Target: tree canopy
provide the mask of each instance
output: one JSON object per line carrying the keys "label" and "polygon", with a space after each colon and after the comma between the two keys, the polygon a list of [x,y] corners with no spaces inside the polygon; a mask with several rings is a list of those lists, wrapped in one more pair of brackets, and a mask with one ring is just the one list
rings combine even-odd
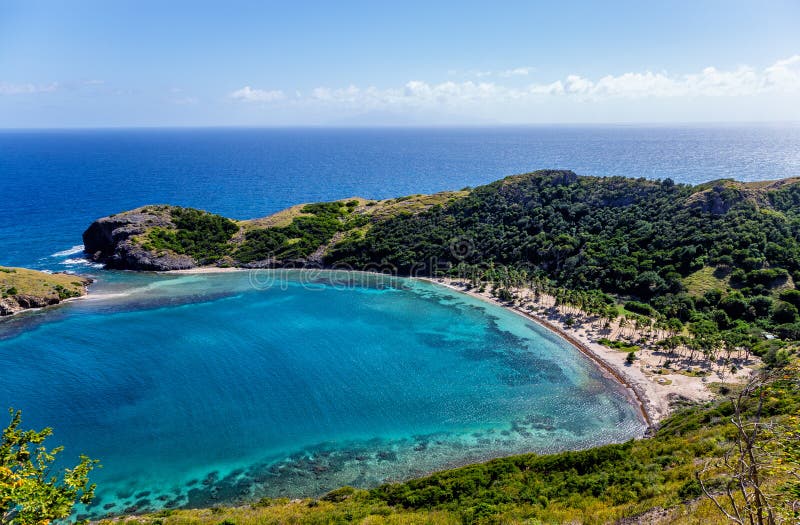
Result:
{"label": "tree canopy", "polygon": [[95,485],[89,482],[89,473],[98,465],[97,461],[82,455],[77,465],[71,468],[67,468],[57,475],[51,473],[53,464],[63,447],[57,447],[48,450],[44,442],[52,433],[52,428],[37,430],[21,430],[21,411],[12,411],[10,424],[3,431],[0,447],[0,522],[4,525],[46,525],[52,521],[69,517],[76,503],[88,504],[94,497]]}

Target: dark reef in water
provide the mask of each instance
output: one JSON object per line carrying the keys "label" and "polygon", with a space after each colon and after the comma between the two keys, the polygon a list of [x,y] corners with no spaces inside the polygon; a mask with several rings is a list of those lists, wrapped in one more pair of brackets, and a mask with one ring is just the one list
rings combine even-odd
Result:
{"label": "dark reef in water", "polygon": [[[526,440],[535,432],[556,433],[556,423],[547,418],[541,420],[529,417],[513,422],[507,430],[489,429],[475,432],[464,440],[453,440],[446,434],[421,435],[399,440],[374,440],[352,443],[345,448],[323,444],[306,448],[282,459],[269,459],[223,474],[216,470],[208,472],[200,479],[191,479],[181,487],[165,488],[163,492],[129,491],[116,493],[116,501],[106,502],[97,497],[86,510],[86,516],[93,519],[123,514],[139,514],[156,511],[160,509],[197,508],[245,503],[264,498],[293,497],[319,497],[343,485],[371,488],[386,482],[394,482],[427,474],[433,469],[426,467],[426,460],[440,456],[450,456],[453,449],[457,449],[462,459],[443,466],[449,468],[506,455],[518,449],[518,440]],[[553,433],[552,451],[562,450],[564,446]],[[402,469],[401,465],[416,465],[409,470]]]}

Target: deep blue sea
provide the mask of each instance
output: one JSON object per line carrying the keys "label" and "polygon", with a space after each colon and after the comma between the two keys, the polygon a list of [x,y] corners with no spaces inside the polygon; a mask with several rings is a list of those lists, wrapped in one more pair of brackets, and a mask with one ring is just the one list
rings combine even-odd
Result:
{"label": "deep blue sea", "polygon": [[205,505],[259,497],[317,495],[344,484],[367,487],[481,459],[525,451],[552,451],[623,440],[640,435],[644,426],[623,391],[570,346],[520,316],[435,285],[411,280],[356,276],[344,285],[335,275],[286,272],[168,275],[107,272],[81,259],[81,232],[97,217],[154,202],[198,207],[236,218],[260,217],[296,203],[358,196],[379,198],[475,186],[512,174],[543,168],[570,168],[580,174],[666,178],[693,183],[722,178],[761,180],[800,176],[800,125],[739,127],[547,127],[484,129],[263,129],[0,131],[0,264],[89,273],[98,279],[88,299],[0,321],[0,407],[23,408],[26,427],[52,426],[69,459],[83,453],[100,459],[105,467],[93,476],[100,488],[90,515],[190,505]]}

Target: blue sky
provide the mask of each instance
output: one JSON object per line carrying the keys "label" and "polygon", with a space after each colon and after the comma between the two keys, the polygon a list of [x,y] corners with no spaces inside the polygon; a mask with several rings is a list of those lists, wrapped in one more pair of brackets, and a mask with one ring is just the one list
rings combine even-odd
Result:
{"label": "blue sky", "polygon": [[290,2],[74,1],[0,0],[0,127],[186,126],[207,125],[420,125],[651,122],[782,121],[800,119],[800,2],[794,1],[528,2]]}

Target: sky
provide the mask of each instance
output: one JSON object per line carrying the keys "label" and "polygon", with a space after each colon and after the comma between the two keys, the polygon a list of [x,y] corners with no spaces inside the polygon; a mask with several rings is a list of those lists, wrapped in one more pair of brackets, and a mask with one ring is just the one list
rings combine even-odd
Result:
{"label": "sky", "polygon": [[496,1],[308,2],[298,1],[73,1],[0,0],[0,128],[124,127],[131,126],[368,126],[509,125],[591,123],[769,122],[800,120],[800,1],[679,0],[582,2]]}

